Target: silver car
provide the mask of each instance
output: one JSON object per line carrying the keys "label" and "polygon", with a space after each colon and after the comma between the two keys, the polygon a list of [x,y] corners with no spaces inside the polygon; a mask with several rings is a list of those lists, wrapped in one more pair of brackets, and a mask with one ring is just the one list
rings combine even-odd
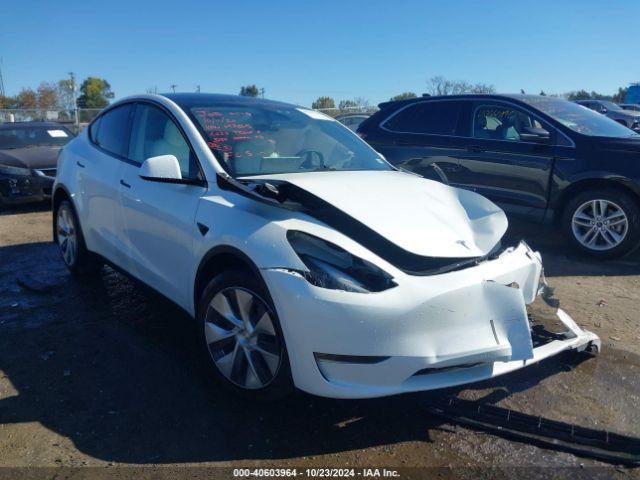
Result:
{"label": "silver car", "polygon": [[622,124],[635,131],[640,133],[640,111],[626,110],[620,106],[610,101],[600,100],[578,100],[577,103],[604,115]]}

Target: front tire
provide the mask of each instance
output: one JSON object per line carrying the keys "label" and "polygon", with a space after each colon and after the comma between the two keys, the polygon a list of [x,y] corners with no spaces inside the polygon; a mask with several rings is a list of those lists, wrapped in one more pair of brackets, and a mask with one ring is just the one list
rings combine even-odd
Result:
{"label": "front tire", "polygon": [[70,272],[74,275],[94,274],[100,269],[101,265],[96,259],[92,253],[87,250],[77,216],[71,203],[67,200],[63,200],[54,212],[54,240],[58,245],[63,261]]}
{"label": "front tire", "polygon": [[611,189],[602,189],[584,192],[579,194],[570,200],[565,209],[562,220],[564,231],[572,245],[581,252],[597,258],[615,258],[628,253],[636,248],[640,241],[640,209],[636,200],[625,192]]}
{"label": "front tire", "polygon": [[251,273],[240,270],[233,270],[218,274],[209,282],[200,299],[197,316],[206,363],[210,371],[219,384],[239,395],[248,399],[267,401],[279,399],[289,395],[294,390],[285,342],[276,312],[271,299],[265,287]]}

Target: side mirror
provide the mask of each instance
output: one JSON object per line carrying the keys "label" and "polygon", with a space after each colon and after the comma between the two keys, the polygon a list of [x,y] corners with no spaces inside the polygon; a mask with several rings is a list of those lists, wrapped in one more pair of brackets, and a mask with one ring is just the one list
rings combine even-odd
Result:
{"label": "side mirror", "polygon": [[550,139],[550,133],[546,130],[542,128],[528,127],[524,127],[519,134],[521,141],[539,143],[549,143]]}
{"label": "side mirror", "polygon": [[600,110],[600,113],[605,114],[609,111],[608,110],[606,107],[602,107]]}
{"label": "side mirror", "polygon": [[172,182],[181,181],[182,177],[179,164],[177,158],[173,155],[160,155],[162,156],[150,157],[144,161],[140,168],[139,176],[145,180],[163,182]]}

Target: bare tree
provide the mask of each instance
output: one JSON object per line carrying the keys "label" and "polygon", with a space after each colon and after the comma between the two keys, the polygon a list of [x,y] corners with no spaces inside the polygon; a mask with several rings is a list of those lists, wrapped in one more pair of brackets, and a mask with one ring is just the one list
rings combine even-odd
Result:
{"label": "bare tree", "polygon": [[431,95],[435,96],[452,95],[471,93],[494,93],[495,89],[493,85],[482,83],[478,83],[472,84],[465,81],[455,81],[449,80],[442,76],[434,76],[427,81],[427,92]]}
{"label": "bare tree", "polygon": [[351,100],[341,100],[338,105],[339,110],[344,111],[351,111],[355,110],[362,111],[366,111],[369,107],[369,101],[362,97],[357,97]]}

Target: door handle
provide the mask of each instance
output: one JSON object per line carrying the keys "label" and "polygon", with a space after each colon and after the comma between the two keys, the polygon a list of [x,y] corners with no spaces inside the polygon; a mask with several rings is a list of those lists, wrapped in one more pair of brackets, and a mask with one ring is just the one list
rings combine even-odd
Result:
{"label": "door handle", "polygon": [[478,146],[468,146],[467,149],[468,151],[478,153],[483,151],[483,148],[482,148]]}
{"label": "door handle", "polygon": [[120,182],[120,186],[121,185],[127,188],[131,188],[131,185],[127,183],[123,180],[121,178]]}
{"label": "door handle", "polygon": [[78,164],[76,165],[82,168],[85,168],[85,165],[79,161],[75,162]]}

